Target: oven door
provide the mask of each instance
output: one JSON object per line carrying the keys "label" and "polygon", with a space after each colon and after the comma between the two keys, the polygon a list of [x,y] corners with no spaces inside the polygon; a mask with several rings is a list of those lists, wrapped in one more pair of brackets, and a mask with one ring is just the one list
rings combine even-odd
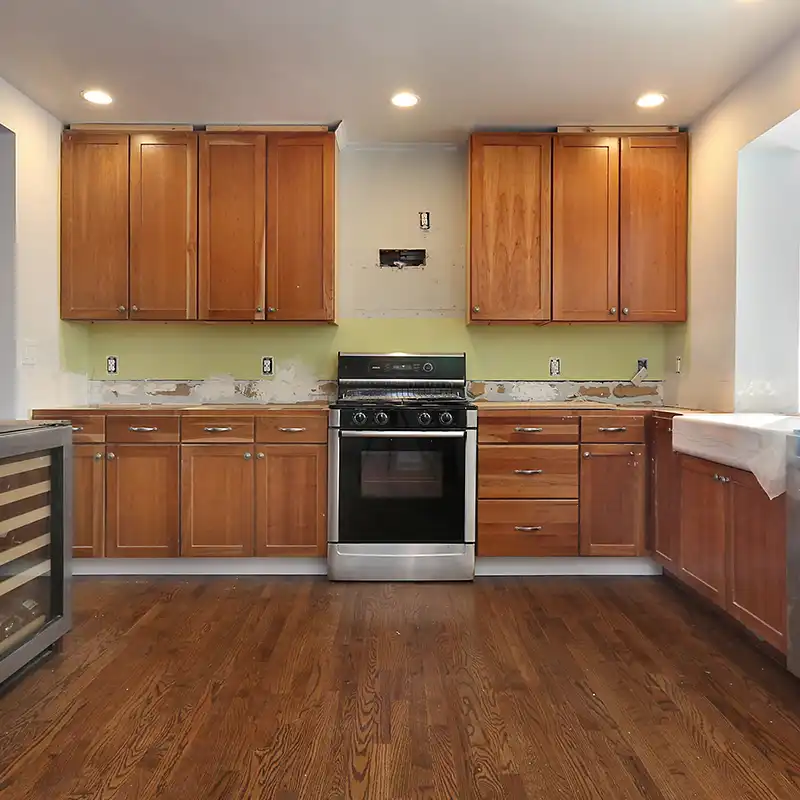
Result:
{"label": "oven door", "polygon": [[344,543],[455,543],[474,542],[475,472],[476,431],[331,431],[331,498],[330,541]]}

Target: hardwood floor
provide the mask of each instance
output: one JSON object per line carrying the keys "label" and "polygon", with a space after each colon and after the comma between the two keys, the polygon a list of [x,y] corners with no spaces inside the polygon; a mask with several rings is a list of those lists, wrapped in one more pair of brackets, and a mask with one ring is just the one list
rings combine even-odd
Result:
{"label": "hardwood floor", "polygon": [[0,697],[0,799],[120,799],[293,798],[408,798],[675,799],[800,798],[800,682],[662,579],[483,579],[472,585],[347,585],[307,579],[194,579],[78,580],[75,593],[76,623],[64,649]]}

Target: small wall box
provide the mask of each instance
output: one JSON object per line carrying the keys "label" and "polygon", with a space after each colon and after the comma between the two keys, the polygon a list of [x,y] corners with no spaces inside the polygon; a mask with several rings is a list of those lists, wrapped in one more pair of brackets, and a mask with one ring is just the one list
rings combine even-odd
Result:
{"label": "small wall box", "polygon": [[425,249],[379,249],[379,266],[385,268],[394,268],[399,269],[425,266],[427,254]]}

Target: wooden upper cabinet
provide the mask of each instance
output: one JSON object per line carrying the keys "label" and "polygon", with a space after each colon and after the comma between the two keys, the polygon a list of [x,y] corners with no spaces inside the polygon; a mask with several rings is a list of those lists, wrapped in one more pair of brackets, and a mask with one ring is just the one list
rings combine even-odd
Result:
{"label": "wooden upper cabinet", "polygon": [[197,319],[197,135],[192,133],[169,133],[165,134],[137,134],[131,136],[130,169],[130,298],[132,319],[163,320]]}
{"label": "wooden upper cabinet", "polygon": [[472,321],[500,321],[519,322],[549,320],[551,316],[551,180],[552,136],[537,134],[474,134],[470,143],[470,315]]}
{"label": "wooden upper cabinet", "polygon": [[129,138],[127,134],[68,132],[63,135],[62,159],[61,238],[61,316],[65,319],[126,319],[128,315],[128,234]]}
{"label": "wooden upper cabinet", "polygon": [[640,556],[644,550],[645,508],[647,463],[645,446],[636,444],[582,444],[581,450],[580,495],[580,554],[588,556]]}
{"label": "wooden upper cabinet", "polygon": [[680,458],[681,479],[680,577],[698,592],[722,607],[726,604],[726,543],[728,512],[728,494],[723,483],[719,480],[719,465],[683,454]]}
{"label": "wooden upper cabinet", "polygon": [[262,134],[222,134],[206,133],[199,135],[199,318],[206,320],[265,320],[266,157],[266,136]]}
{"label": "wooden upper cabinet", "polygon": [[335,134],[270,134],[268,138],[267,181],[268,191],[267,214],[267,298],[268,320],[329,321],[334,319],[335,202],[335,167],[336,155]]}
{"label": "wooden upper cabinet", "polygon": [[104,445],[84,444],[74,444],[73,449],[73,545],[72,552],[74,557],[103,557],[105,548],[105,474],[106,466]]}
{"label": "wooden upper cabinet", "polygon": [[554,141],[553,166],[553,241],[552,246],[553,268],[553,321],[617,321],[619,316],[619,138],[580,135],[556,137]]}
{"label": "wooden upper cabinet", "polygon": [[686,319],[687,265],[687,139],[685,133],[671,136],[635,136],[622,138],[620,214],[620,301],[622,321],[651,321],[658,322],[681,321]]}

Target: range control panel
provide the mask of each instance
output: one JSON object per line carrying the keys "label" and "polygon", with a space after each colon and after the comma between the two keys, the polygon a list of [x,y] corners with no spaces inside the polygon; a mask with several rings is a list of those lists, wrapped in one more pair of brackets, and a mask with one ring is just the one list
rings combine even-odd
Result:
{"label": "range control panel", "polygon": [[467,427],[467,409],[462,406],[419,406],[375,405],[352,408],[341,408],[340,413],[340,425],[343,430],[432,430],[463,429]]}
{"label": "range control panel", "polygon": [[338,378],[351,381],[366,380],[462,381],[466,381],[466,354],[442,355],[422,355],[400,354],[383,355],[357,354],[340,354],[338,361]]}

